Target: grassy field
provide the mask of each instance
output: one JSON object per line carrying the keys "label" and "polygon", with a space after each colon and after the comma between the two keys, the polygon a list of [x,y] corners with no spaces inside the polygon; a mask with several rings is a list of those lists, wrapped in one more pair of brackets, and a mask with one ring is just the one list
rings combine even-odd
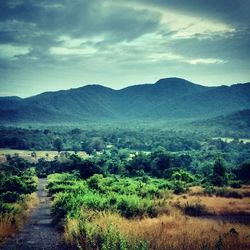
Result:
{"label": "grassy field", "polygon": [[[121,233],[130,242],[134,242],[140,240],[146,242],[148,248],[141,248],[144,249],[149,249],[160,250],[167,249],[171,250],[188,249],[196,250],[209,249],[225,249],[229,250],[244,249],[249,249],[250,245],[249,234],[249,226],[237,223],[223,222],[219,220],[215,220],[183,216],[182,214],[173,212],[169,215],[164,215],[154,218],[146,218],[129,220],[117,214],[113,214],[105,213],[92,222],[95,225],[106,231],[110,224],[117,228],[117,231]],[[73,237],[79,229],[79,221],[75,219],[68,221],[66,229],[65,237],[68,242],[74,243],[75,238]],[[81,235],[78,236],[81,240]]]}
{"label": "grassy field", "polygon": [[[5,161],[6,159],[6,155],[10,155],[12,156],[16,154],[24,159],[29,161],[32,162],[36,162],[39,160],[37,159],[43,158],[49,161],[54,160],[56,156],[59,156],[63,154],[61,152],[59,155],[57,151],[36,151],[24,150],[6,149],[0,149],[0,163]],[[80,157],[87,158],[88,156],[85,152],[81,151],[77,153]],[[36,156],[34,157],[32,157],[32,153],[35,152]],[[72,151],[66,151],[71,154],[75,152]]]}
{"label": "grassy field", "polygon": [[[187,249],[198,250],[209,249],[222,249],[227,250],[244,249],[250,249],[250,238],[249,223],[238,222],[236,216],[240,212],[249,212],[249,198],[238,199],[234,199],[222,197],[200,197],[200,202],[204,203],[207,209],[211,212],[215,212],[222,215],[230,215],[230,217],[223,217],[213,216],[209,218],[205,216],[195,217],[185,215],[180,209],[175,206],[175,202],[171,202],[167,212],[154,218],[148,217],[128,219],[117,213],[105,212],[94,215],[90,213],[92,229],[94,231],[99,229],[109,235],[110,225],[112,225],[112,235],[110,236],[115,242],[115,234],[121,235],[129,242],[145,242],[145,248],[142,247],[137,249],[152,249],[157,250],[168,249],[172,250]],[[76,242],[84,249],[87,239],[84,239],[82,228],[82,222],[77,218],[71,218],[66,221],[64,236],[68,245],[74,246]],[[197,197],[191,195],[186,198],[183,195],[173,196],[173,201],[183,200],[183,202],[192,204],[197,201]],[[90,211],[82,210],[85,217]],[[244,218],[249,220],[249,216],[245,216]]]}
{"label": "grassy field", "polygon": [[[64,227],[64,237],[68,245],[73,247],[77,246],[81,249],[90,249],[157,250],[169,249],[174,250],[184,249],[201,250],[209,250],[218,249],[222,250],[250,249],[250,235],[249,231],[250,215],[250,200],[249,196],[250,186],[246,186],[236,189],[231,188],[223,189],[218,187],[217,193],[208,195],[202,187],[192,187],[188,193],[177,195],[167,189],[162,189],[165,179],[149,179],[144,187],[141,179],[127,178],[104,177],[97,175],[84,181],[75,179],[69,174],[53,174],[48,177],[48,190],[54,196],[53,213],[57,221],[60,217]],[[236,197],[222,197],[229,194]]]}
{"label": "grassy field", "polygon": [[202,187],[192,187],[187,194],[179,195],[174,195],[171,203],[175,206],[184,208],[187,204],[190,205],[200,204],[206,207],[206,213],[210,215],[223,216],[231,216],[232,218],[235,216],[247,216],[246,219],[250,220],[250,185],[246,185],[241,188],[236,189],[234,188],[227,188],[224,195],[227,196],[230,194],[234,197],[226,197],[215,195],[208,195],[204,193]]}

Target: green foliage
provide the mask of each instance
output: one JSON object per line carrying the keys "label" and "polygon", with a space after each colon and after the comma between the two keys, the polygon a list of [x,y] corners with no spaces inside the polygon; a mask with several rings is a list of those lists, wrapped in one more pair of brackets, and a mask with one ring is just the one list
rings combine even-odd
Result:
{"label": "green foliage", "polygon": [[60,138],[56,138],[53,143],[54,148],[59,152],[61,152],[63,148],[63,143],[61,139]]}
{"label": "green foliage", "polygon": [[103,235],[103,242],[101,248],[101,250],[114,250],[119,249],[124,250],[128,250],[128,244],[125,238],[125,237],[122,236],[121,233],[120,233],[111,226],[110,225],[108,229]]}
{"label": "green foliage", "polygon": [[147,178],[147,184],[142,182],[142,178],[116,178],[115,176],[103,177],[103,175],[95,175],[91,177],[86,181],[80,180],[74,175],[64,173],[66,174],[53,174],[48,177],[48,188],[50,193],[55,195],[53,210],[54,215],[59,219],[64,217],[68,214],[74,216],[80,213],[82,207],[83,207],[97,211],[111,211],[118,212],[122,215],[129,218],[147,215],[151,216],[155,216],[157,207],[160,204],[154,204],[153,197],[163,198],[166,193],[166,187],[169,183],[167,181],[159,179]]}
{"label": "green foliage", "polygon": [[215,187],[210,185],[206,185],[204,188],[204,194],[211,196],[216,193],[216,191]]}
{"label": "green foliage", "polygon": [[196,181],[196,180],[195,176],[191,174],[191,173],[181,169],[177,171],[176,171],[171,175],[171,179],[173,180],[182,181],[186,183],[192,183]]}
{"label": "green foliage", "polygon": [[[98,217],[102,214],[98,213],[94,213],[86,209],[85,212],[79,214],[78,218],[79,224],[79,230],[77,234],[73,233],[74,241],[82,249],[92,249],[111,250],[115,250],[119,249],[124,250],[147,250],[149,249],[146,242],[141,240],[135,240],[131,241],[121,233],[119,231],[111,222],[106,228],[102,228],[96,223],[92,223],[92,219],[97,219],[98,222]],[[68,216],[66,220],[70,219]]]}
{"label": "green foliage", "polygon": [[247,162],[242,163],[239,168],[237,172],[238,178],[243,181],[246,182],[250,182],[250,161],[245,161]]}
{"label": "green foliage", "polygon": [[143,199],[138,196],[134,195],[121,195],[116,197],[117,198],[116,202],[116,206],[118,210],[124,216],[128,218],[136,216],[142,216],[144,215],[155,216],[156,214],[154,206],[153,201],[152,201],[148,199]]}
{"label": "green foliage", "polygon": [[230,184],[231,187],[234,188],[241,188],[242,186],[240,181],[236,180],[235,181],[231,181]]}
{"label": "green foliage", "polygon": [[0,175],[0,219],[7,214],[13,214],[17,212],[15,206],[11,203],[21,202],[25,200],[27,194],[30,194],[37,190],[37,180],[35,176],[35,170],[32,168],[30,168],[30,164],[16,156],[14,157],[8,157],[7,162],[0,165],[1,170]]}
{"label": "green foliage", "polygon": [[8,191],[6,192],[1,194],[0,196],[0,200],[6,203],[12,203],[17,201],[20,200],[20,194],[14,191]]}
{"label": "green foliage", "polygon": [[9,204],[8,203],[4,203],[3,201],[1,202],[0,203],[0,218],[4,218],[2,217],[5,216],[7,214],[11,214],[12,212],[12,215],[15,211],[15,208]]}
{"label": "green foliage", "polygon": [[226,174],[227,170],[223,161],[220,158],[215,161],[213,169],[212,183],[216,186],[222,186],[227,185],[228,181],[227,175]]}

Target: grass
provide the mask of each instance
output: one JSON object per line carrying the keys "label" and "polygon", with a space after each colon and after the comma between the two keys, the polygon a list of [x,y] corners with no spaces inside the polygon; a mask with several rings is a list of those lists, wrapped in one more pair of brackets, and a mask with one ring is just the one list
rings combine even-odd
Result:
{"label": "grass", "polygon": [[[190,217],[185,217],[177,212],[170,215],[165,215],[154,218],[146,218],[129,220],[117,214],[107,213],[100,214],[90,221],[96,228],[100,228],[100,232],[106,232],[111,224],[128,242],[138,244],[138,242],[143,242],[147,249],[161,250],[164,249],[174,250],[185,249],[199,250],[206,249],[222,249],[226,250],[245,249],[250,249],[250,239],[249,226],[235,223],[222,223],[219,221]],[[74,245],[77,238],[77,244],[84,249],[86,243],[82,233],[81,219],[69,219],[66,224],[64,234],[66,241],[69,245]]]}
{"label": "grass", "polygon": [[25,200],[12,204],[13,208],[14,206],[15,213],[13,213],[7,214],[0,218],[0,247],[6,238],[15,235],[20,229],[24,223],[30,212],[38,203],[38,198],[36,193],[31,194],[27,196]]}
{"label": "grass", "polygon": [[[250,215],[250,198],[244,197],[240,199],[215,196],[207,196],[200,187],[191,188],[190,193],[183,195],[172,195],[172,200],[168,191],[158,193],[158,189],[164,190],[166,183],[162,180],[149,178],[144,185],[141,178],[117,178],[113,176],[107,177],[96,175],[82,182],[71,174],[53,174],[48,177],[49,182],[48,186],[54,197],[54,213],[63,219],[64,231],[64,237],[68,245],[74,248],[87,249],[113,250],[117,249],[128,250],[140,250],[149,249],[160,250],[164,249],[177,250],[181,249],[204,250],[221,249],[225,250],[244,249],[250,249],[250,238],[249,225],[232,222],[226,222],[215,216],[209,218],[200,216],[211,214],[218,215],[231,215],[232,219],[236,215]],[[146,196],[154,211],[154,216],[143,210],[148,207],[143,203]],[[245,186],[237,190],[241,192],[248,192],[249,187]],[[143,209],[142,215],[138,216],[137,209]],[[114,197],[108,197],[112,193]]]}
{"label": "grass", "polygon": [[177,206],[184,208],[186,203],[192,204],[199,203],[206,206],[207,213],[212,215],[235,216],[242,215],[246,215],[250,216],[250,199],[249,195],[250,186],[244,186],[239,189],[234,189],[232,188],[228,190],[240,193],[243,196],[240,198],[224,197],[213,195],[209,196],[204,193],[202,187],[195,187],[191,188],[188,194],[182,195],[175,195],[171,201],[172,205]]}

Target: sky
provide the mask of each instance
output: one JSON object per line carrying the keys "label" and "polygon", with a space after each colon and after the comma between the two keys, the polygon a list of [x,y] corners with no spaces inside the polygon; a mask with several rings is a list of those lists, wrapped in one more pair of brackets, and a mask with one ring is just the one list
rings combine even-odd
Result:
{"label": "sky", "polygon": [[250,0],[244,0],[90,0],[0,0],[0,96],[18,96],[25,97],[48,91],[81,87],[88,84],[98,83],[111,88],[118,89],[135,84],[156,82],[159,78],[174,77],[180,77],[205,86],[230,85],[236,83],[250,81]]}

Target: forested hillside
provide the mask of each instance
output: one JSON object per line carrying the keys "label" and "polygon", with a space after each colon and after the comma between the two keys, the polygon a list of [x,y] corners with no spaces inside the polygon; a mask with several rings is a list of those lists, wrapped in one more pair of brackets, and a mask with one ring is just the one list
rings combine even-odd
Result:
{"label": "forested hillside", "polygon": [[0,98],[0,115],[2,124],[10,123],[55,123],[70,124],[80,122],[105,120],[107,121],[152,120],[187,119],[208,118],[231,113],[240,110],[250,108],[250,84],[237,84],[230,87],[226,86],[214,87],[206,87],[189,82],[183,79],[175,78],[166,78],[158,81],[154,84],[149,84],[135,85],[120,90],[116,90],[104,87],[100,85],[90,85],[76,89],[65,90],[54,92],[47,92],[31,97],[22,99],[17,97],[4,97]]}

